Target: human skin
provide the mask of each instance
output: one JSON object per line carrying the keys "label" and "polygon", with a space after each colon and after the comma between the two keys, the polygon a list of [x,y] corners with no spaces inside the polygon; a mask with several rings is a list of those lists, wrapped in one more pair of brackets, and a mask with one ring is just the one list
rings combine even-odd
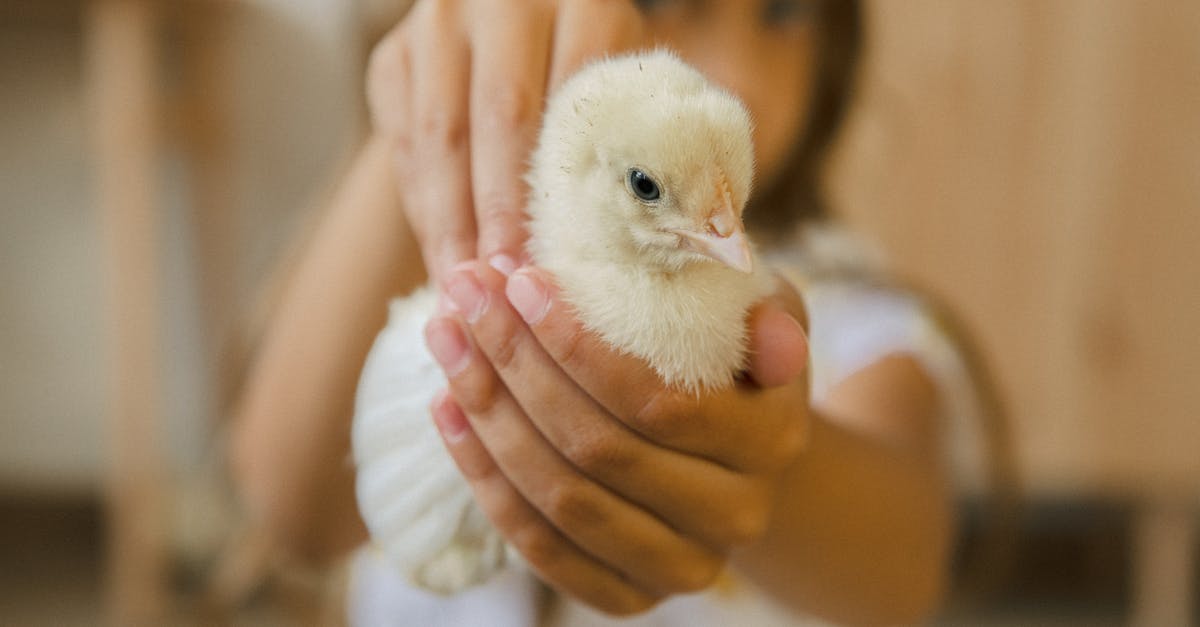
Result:
{"label": "human skin", "polygon": [[[447,443],[489,514],[514,545],[572,554],[574,561],[547,566],[536,552],[529,560],[552,587],[606,610],[621,613],[641,610],[669,594],[701,587],[727,561],[786,604],[843,622],[910,623],[928,612],[940,596],[949,532],[944,480],[936,458],[935,393],[922,369],[909,357],[893,356],[864,369],[831,392],[826,416],[809,410],[801,365],[794,358],[803,354],[802,307],[786,293],[756,309],[750,321],[756,354],[749,383],[694,411],[742,430],[691,431],[682,449],[612,405],[611,392],[594,382],[612,371],[636,374],[621,386],[650,391],[657,380],[600,346],[582,346],[566,364],[553,358],[554,329],[514,318],[504,277],[483,263],[453,271],[465,259],[519,258],[523,188],[519,179],[547,91],[585,59],[654,41],[671,44],[689,61],[744,99],[755,117],[758,167],[770,181],[801,130],[812,55],[811,25],[803,18],[772,25],[762,21],[754,3],[664,2],[647,15],[622,2],[503,3],[504,14],[487,13],[502,3],[425,0],[373,56],[369,90],[378,132],[337,199],[295,276],[266,341],[242,406],[234,458],[248,503],[286,545],[315,558],[335,557],[366,537],[353,503],[353,472],[345,465],[354,381],[391,295],[403,293],[425,278],[414,258],[419,253],[443,288],[468,278],[490,291],[488,316],[508,316],[511,338],[469,322],[460,314],[439,317],[430,326],[431,338],[456,332],[469,364],[451,375],[452,396],[442,396],[433,409],[439,425],[458,424]],[[695,503],[699,489],[683,473],[646,495],[633,489],[644,473],[595,461],[605,455],[542,433],[547,417],[497,409],[510,390],[542,390],[540,397],[522,397],[521,407],[591,407],[593,422],[623,435],[641,451],[639,468],[701,467],[712,453],[741,457],[727,468],[727,497]],[[637,556],[582,541],[584,522],[560,515],[562,486],[584,483],[617,515],[622,511],[646,524],[621,527],[628,546],[646,546],[648,536],[662,541],[653,563],[639,562]],[[548,390],[511,377],[486,349],[497,346],[548,353],[527,376],[569,382]],[[519,472],[522,457],[531,453],[565,461],[551,477]],[[748,443],[790,441],[779,433],[803,435],[779,454],[764,453]],[[754,403],[764,395],[791,399],[764,408]],[[672,522],[657,528],[639,510]],[[549,291],[549,279],[528,268],[518,275],[538,277]],[[522,511],[523,527],[504,514]],[[554,317],[559,333],[573,323]],[[754,454],[773,459],[756,468]]]}

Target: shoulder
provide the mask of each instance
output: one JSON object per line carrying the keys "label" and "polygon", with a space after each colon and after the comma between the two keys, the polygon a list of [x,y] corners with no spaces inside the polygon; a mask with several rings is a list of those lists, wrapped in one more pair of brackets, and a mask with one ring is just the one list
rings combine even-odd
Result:
{"label": "shoulder", "polygon": [[905,354],[923,357],[937,341],[934,322],[922,298],[915,294],[886,284],[844,279],[812,279],[802,290],[810,321],[810,341],[815,367],[822,380],[813,382],[818,389],[825,389],[854,372],[888,355]]}
{"label": "shoulder", "polygon": [[995,420],[994,391],[980,365],[970,337],[948,307],[933,295],[891,279],[883,257],[843,230],[828,229],[800,234],[771,253],[773,259],[797,285],[808,308],[812,402],[818,409],[848,408],[847,397],[856,403],[873,398],[904,409],[904,413],[917,416],[924,428],[937,429],[956,478],[964,487],[984,484],[983,470],[974,453],[987,447],[986,425]]}
{"label": "shoulder", "polygon": [[939,343],[933,307],[924,295],[890,280],[882,254],[843,229],[824,224],[804,226],[764,255],[801,292],[809,317],[810,348],[812,353],[814,396],[819,399],[837,382],[885,357],[897,355],[916,357],[918,362]]}
{"label": "shoulder", "polygon": [[814,403],[821,403],[834,387],[879,364],[886,364],[871,371],[886,378],[900,377],[920,384],[923,377],[929,385],[913,385],[911,389],[929,388],[936,394],[941,413],[961,413],[974,394],[961,337],[946,322],[945,309],[929,294],[891,279],[883,255],[844,230],[830,226],[810,226],[799,229],[786,243],[769,252],[771,260],[793,281],[802,293],[810,320],[809,337],[812,360],[812,380]]}

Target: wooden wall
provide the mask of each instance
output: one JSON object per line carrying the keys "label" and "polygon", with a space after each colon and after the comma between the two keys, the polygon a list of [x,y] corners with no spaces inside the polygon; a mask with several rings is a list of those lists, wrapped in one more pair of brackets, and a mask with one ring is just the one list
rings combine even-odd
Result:
{"label": "wooden wall", "polygon": [[860,105],[830,181],[847,221],[883,244],[899,271],[949,300],[973,328],[991,360],[1012,410],[1022,467],[1035,490],[1119,493],[1200,493],[1200,3],[1179,1],[1131,2],[1124,0],[906,0],[869,2],[870,48]]}

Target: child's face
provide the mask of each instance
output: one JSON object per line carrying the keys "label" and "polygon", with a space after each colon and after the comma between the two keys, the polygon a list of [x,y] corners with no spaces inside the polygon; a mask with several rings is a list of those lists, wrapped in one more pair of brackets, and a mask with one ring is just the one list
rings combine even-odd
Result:
{"label": "child's face", "polygon": [[813,0],[641,0],[657,42],[669,46],[715,81],[737,94],[750,109],[755,123],[754,136],[760,183],[768,183],[777,175],[792,146],[797,142],[808,113],[815,48]]}

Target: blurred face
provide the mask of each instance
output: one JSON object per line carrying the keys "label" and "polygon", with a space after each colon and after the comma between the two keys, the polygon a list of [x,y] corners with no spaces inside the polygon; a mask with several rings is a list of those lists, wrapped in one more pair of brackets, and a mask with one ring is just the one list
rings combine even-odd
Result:
{"label": "blurred face", "polygon": [[656,43],[672,48],[711,79],[738,95],[750,110],[755,124],[754,138],[760,188],[778,176],[784,160],[799,138],[809,110],[811,78],[815,68],[814,0],[638,0],[650,23]]}

